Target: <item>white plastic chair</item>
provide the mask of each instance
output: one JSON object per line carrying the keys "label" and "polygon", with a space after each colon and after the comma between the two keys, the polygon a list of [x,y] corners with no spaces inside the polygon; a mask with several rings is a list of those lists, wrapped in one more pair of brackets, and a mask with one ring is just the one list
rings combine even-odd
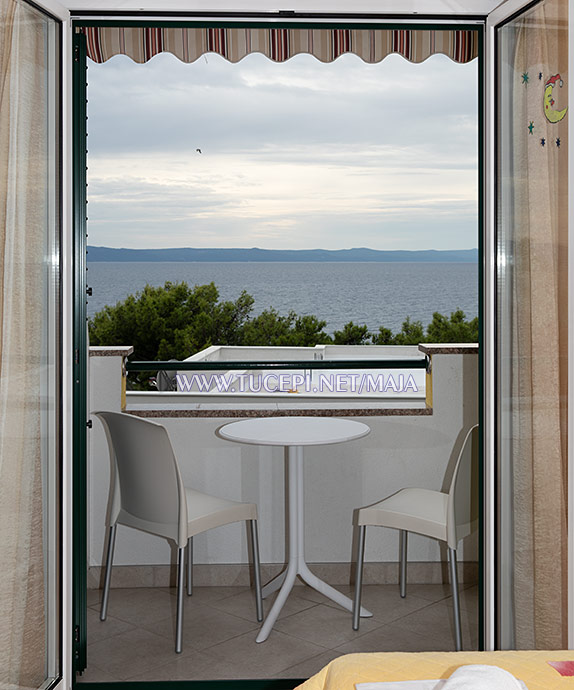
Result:
{"label": "white plastic chair", "polygon": [[366,525],[389,527],[400,530],[400,570],[399,577],[401,598],[406,596],[407,562],[407,532],[413,532],[446,542],[448,547],[453,605],[456,651],[462,650],[462,642],[457,574],[457,558],[456,551],[459,541],[473,532],[478,524],[478,425],[474,425],[467,433],[456,464],[448,493],[418,488],[405,488],[377,503],[358,510],[359,537],[357,544],[357,567],[353,614],[353,629],[358,631],[363,569]]}
{"label": "white plastic chair", "polygon": [[106,619],[117,524],[121,524],[175,541],[178,548],[176,652],[180,653],[182,649],[184,554],[187,545],[187,594],[192,595],[192,563],[193,536],[212,528],[243,520],[250,522],[253,557],[257,621],[263,621],[263,614],[257,524],[257,505],[250,503],[241,503],[219,498],[184,487],[175,455],[166,429],[159,424],[127,414],[107,411],[94,412],[101,421],[105,429],[112,461],[112,492],[108,523],[109,532],[104,587],[100,616],[102,622]]}

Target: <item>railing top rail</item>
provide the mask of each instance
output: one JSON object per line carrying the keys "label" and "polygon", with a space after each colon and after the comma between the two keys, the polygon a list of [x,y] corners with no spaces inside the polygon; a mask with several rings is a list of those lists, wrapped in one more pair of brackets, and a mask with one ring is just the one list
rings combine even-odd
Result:
{"label": "railing top rail", "polygon": [[413,358],[359,359],[346,360],[342,359],[332,360],[274,361],[145,361],[126,361],[127,372],[164,371],[208,371],[278,369],[288,370],[313,369],[427,369],[430,361],[428,356]]}

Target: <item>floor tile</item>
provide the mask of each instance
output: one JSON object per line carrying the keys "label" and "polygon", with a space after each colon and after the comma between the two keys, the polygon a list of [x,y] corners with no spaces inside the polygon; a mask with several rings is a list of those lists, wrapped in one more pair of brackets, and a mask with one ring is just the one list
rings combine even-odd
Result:
{"label": "floor tile", "polygon": [[[196,651],[205,649],[245,633],[251,633],[253,640],[260,626],[255,617],[250,621],[202,604],[193,604],[188,599],[184,604],[183,631],[183,644],[184,648]],[[175,613],[173,618],[169,618],[146,624],[141,627],[171,640],[175,639]]]}
{"label": "floor tile", "polygon": [[[452,607],[445,606],[443,602],[438,602],[405,617],[394,623],[395,627],[411,631],[429,640],[432,646],[424,648],[424,651],[453,651],[455,647]],[[478,621],[466,609],[461,609],[461,624],[463,640],[463,648],[467,650],[476,650],[478,646]]]}
{"label": "floor tile", "polygon": [[[204,604],[213,602],[239,594],[244,593],[251,589],[244,586],[194,586],[191,599]],[[166,588],[163,591],[168,591],[172,596],[176,596],[177,592],[176,587]]]}
{"label": "floor tile", "polygon": [[[447,598],[451,596],[451,588],[449,583],[445,583],[441,584],[409,584],[407,587],[407,597],[413,595],[434,602]],[[459,583],[459,591],[463,591],[468,588],[474,586],[471,584]]]}
{"label": "floor tile", "polygon": [[319,646],[283,633],[277,630],[273,630],[265,642],[257,644],[253,632],[209,648],[208,652],[210,656],[215,656],[227,663],[231,663],[237,668],[237,678],[248,678],[275,677],[282,670],[326,651],[325,647]]}
{"label": "floor tile", "polygon": [[110,590],[108,609],[108,615],[141,626],[166,618],[170,618],[175,615],[175,598],[169,595],[169,590],[157,588],[137,588],[129,589],[122,589]]}
{"label": "floor tile", "polygon": [[[89,645],[88,652],[88,657],[95,666],[104,670],[119,680],[124,680],[135,675],[149,672],[155,668],[172,662],[180,655],[176,655],[174,648],[174,641],[142,629],[134,628],[134,629]],[[184,647],[182,654],[187,654],[188,650]]]}
{"label": "floor tile", "polygon": [[128,681],[162,681],[185,680],[207,680],[238,679],[237,670],[234,665],[202,651],[192,653],[186,656],[174,655],[174,659],[170,662],[147,672],[130,677]]}
{"label": "floor tile", "polygon": [[[361,605],[369,610],[373,615],[373,619],[361,618],[361,622],[370,620],[374,623],[379,625],[396,620],[433,603],[428,597],[433,595],[432,591],[426,592],[427,598],[420,597],[409,591],[407,597],[401,599],[398,586],[394,585],[363,585]],[[299,588],[303,590],[300,596],[316,602],[320,602],[342,611],[342,607],[310,588]],[[354,596],[354,586],[344,585],[336,588],[351,598]],[[442,597],[442,593],[435,589],[434,597]]]}
{"label": "floor tile", "polygon": [[[328,648],[334,648],[354,638],[356,633],[352,628],[352,613],[346,610],[325,605],[318,605],[276,622],[274,629]],[[368,632],[382,624],[371,618],[363,618],[362,623],[363,631]]]}
{"label": "floor tile", "polygon": [[100,589],[87,589],[87,607],[94,606],[99,606],[101,600],[102,590]]}
{"label": "floor tile", "polygon": [[[253,591],[246,591],[244,587],[242,593],[212,602],[211,606],[225,612],[250,620],[256,620],[255,597]],[[315,602],[298,596],[296,590],[301,589],[297,587],[292,590],[280,613],[279,620],[309,608],[316,606]],[[276,599],[277,593],[274,593],[263,600],[264,611],[264,615],[267,615]]]}
{"label": "floor tile", "polygon": [[107,671],[99,668],[89,661],[89,656],[88,659],[88,666],[82,674],[77,676],[77,682],[113,682],[119,679]]}
{"label": "floor tile", "polygon": [[288,678],[307,679],[317,673],[326,665],[342,654],[335,650],[329,650],[309,659],[282,670],[277,675],[281,678]]}
{"label": "floor tile", "polygon": [[[478,586],[474,586],[459,592],[459,598],[461,610],[466,609],[470,614],[475,615],[478,625],[478,611],[479,597]],[[440,601],[443,605],[452,606],[452,596]]]}
{"label": "floor tile", "polygon": [[388,652],[401,651],[407,652],[424,651],[431,648],[432,644],[431,634],[425,637],[406,629],[391,624],[382,626],[369,633],[364,634],[360,628],[355,639],[337,647],[336,651],[342,653]]}
{"label": "floor tile", "polygon": [[97,642],[103,639],[110,638],[118,634],[134,628],[132,624],[108,615],[105,621],[102,622],[99,617],[99,612],[88,608],[87,615],[87,632],[89,644]]}
{"label": "floor tile", "polygon": [[[432,602],[427,599],[418,596],[411,592],[408,592],[406,598],[401,598],[398,587],[394,585],[366,585],[362,589],[361,605],[373,613],[374,620],[380,623],[387,623],[401,618],[425,607],[431,605]],[[361,627],[364,620],[369,620],[365,618],[361,618]]]}
{"label": "floor tile", "polygon": [[[310,587],[298,586],[293,589],[273,630],[265,643],[255,644],[257,628],[253,591],[246,587],[195,587],[192,598],[185,595],[183,653],[177,656],[174,650],[175,618],[175,588],[140,588],[111,590],[107,622],[99,621],[99,593],[90,595],[88,614],[88,668],[79,681],[231,679],[280,678],[307,678],[342,653],[380,651],[422,651],[454,649],[451,594],[449,585],[409,585],[407,598],[401,600],[397,585],[368,585],[363,588],[363,604],[375,614],[371,619],[362,618],[359,631],[352,631],[351,614]],[[464,649],[476,649],[478,641],[478,587],[462,585],[460,593]],[[348,596],[353,596],[353,587],[345,585],[336,588]],[[271,598],[265,602],[265,610],[269,611]]]}

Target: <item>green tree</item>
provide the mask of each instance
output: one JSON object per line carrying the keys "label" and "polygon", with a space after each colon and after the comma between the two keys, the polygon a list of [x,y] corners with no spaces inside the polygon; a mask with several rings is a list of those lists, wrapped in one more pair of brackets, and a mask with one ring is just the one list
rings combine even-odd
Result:
{"label": "green tree", "polygon": [[372,344],[377,345],[390,345],[395,344],[394,342],[395,336],[391,330],[385,327],[381,326],[378,333],[372,335]]}
{"label": "green tree", "polygon": [[427,327],[426,342],[447,343],[478,342],[479,321],[477,316],[468,323],[465,313],[459,309],[451,313],[450,318],[437,312],[434,313],[432,322]]}
{"label": "green tree", "polygon": [[469,342],[478,342],[478,316],[468,322],[462,310],[458,309],[448,317],[437,312],[434,313],[432,322],[428,325],[425,333],[421,321],[411,321],[410,317],[406,318],[402,325],[401,331],[395,334],[389,329],[381,326],[378,333],[372,335],[372,343],[376,345],[413,345],[426,342],[438,343]]}
{"label": "green tree", "polygon": [[411,321],[410,317],[407,317],[402,325],[401,331],[395,334],[389,329],[381,326],[378,333],[373,335],[372,339],[372,343],[376,345],[416,345],[426,341],[423,327],[421,321]]}
{"label": "green tree", "polygon": [[282,316],[275,309],[271,308],[262,312],[259,316],[249,319],[244,325],[240,344],[248,346],[302,346],[311,347],[317,344],[331,342],[330,337],[323,331],[327,322],[318,320],[315,316],[299,316],[292,310],[286,315]]}
{"label": "green tree", "polygon": [[339,345],[363,345],[368,343],[371,337],[371,334],[368,330],[367,325],[356,325],[352,320],[344,326],[342,331],[334,331],[334,344]]}
{"label": "green tree", "polygon": [[424,331],[423,326],[421,321],[411,321],[409,316],[407,317],[402,325],[401,331],[395,335],[392,344],[397,345],[416,345],[425,341]]}
{"label": "green tree", "polygon": [[[436,312],[425,333],[421,322],[406,318],[397,334],[381,325],[377,334],[371,334],[366,326],[349,322],[331,338],[325,331],[326,322],[312,315],[298,315],[292,310],[283,316],[271,307],[255,317],[251,317],[254,300],[245,290],[235,301],[220,301],[218,289],[213,283],[191,287],[184,282],[176,283],[167,282],[161,287],[146,285],[143,290],[112,306],[105,307],[88,322],[91,345],[133,345],[135,358],[139,360],[155,360],[184,359],[211,345],[280,346],[296,346],[311,347],[318,344],[362,345],[372,343],[378,345],[414,345],[424,342],[478,342],[478,317],[468,321],[463,311],[458,309],[448,317]],[[149,373],[141,376],[144,383]]]}
{"label": "green tree", "polygon": [[235,302],[220,302],[218,290],[213,283],[192,287],[183,282],[177,283],[166,282],[163,287],[146,286],[142,291],[128,297],[114,306],[107,306],[96,314],[89,323],[90,344],[95,345],[109,345],[132,344],[137,359],[154,360],[183,359],[212,344],[238,344],[245,323],[253,306],[253,298],[244,291]]}

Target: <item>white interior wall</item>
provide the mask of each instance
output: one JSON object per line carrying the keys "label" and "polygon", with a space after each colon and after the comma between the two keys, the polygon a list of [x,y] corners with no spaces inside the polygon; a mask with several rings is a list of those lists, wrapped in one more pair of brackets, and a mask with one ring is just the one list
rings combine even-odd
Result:
{"label": "white interior wall", "polygon": [[[433,384],[434,408],[432,416],[385,416],[361,417],[371,428],[371,434],[357,441],[338,445],[305,448],[306,554],[309,562],[347,562],[351,560],[353,531],[352,520],[354,509],[376,501],[407,485],[441,490],[455,443],[458,450],[462,439],[461,429],[467,428],[478,419],[477,355],[433,355]],[[214,418],[159,418],[169,431],[185,483],[197,489],[231,499],[257,503],[259,510],[261,559],[263,563],[283,563],[285,551],[285,466],[283,448],[234,444],[215,437],[216,429],[234,419]],[[105,437],[100,421],[94,418],[90,439],[89,468],[89,563],[93,566],[102,564],[104,548],[104,522],[109,486],[109,459]],[[245,526],[236,523],[194,537],[195,563],[247,563]],[[114,563],[118,565],[168,564],[173,554],[166,540],[119,526]],[[91,410],[119,410],[121,397],[121,357],[97,357],[90,357],[90,384]],[[366,560],[396,561],[398,557],[398,535],[392,530],[373,528],[368,532]],[[413,534],[409,542],[409,559],[415,561],[434,561],[440,558],[439,543]],[[477,560],[476,537],[471,537],[460,555],[462,560]]]}

